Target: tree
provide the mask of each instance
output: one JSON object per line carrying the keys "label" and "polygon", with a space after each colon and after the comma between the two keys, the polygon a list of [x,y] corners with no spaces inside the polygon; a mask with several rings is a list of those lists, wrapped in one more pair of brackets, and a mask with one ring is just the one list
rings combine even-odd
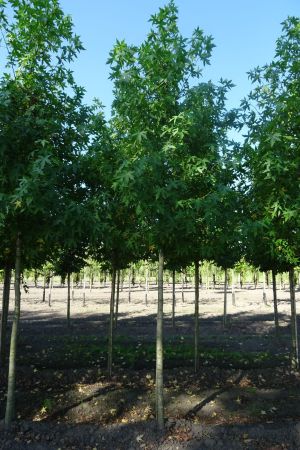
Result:
{"label": "tree", "polygon": [[[5,424],[9,427],[14,415],[14,392],[17,340],[20,311],[20,274],[24,266],[24,255],[29,251],[34,252],[37,245],[42,247],[44,242],[66,216],[62,218],[59,206],[62,202],[65,183],[70,173],[72,163],[89,139],[84,130],[84,122],[88,120],[88,110],[81,106],[83,90],[76,85],[68,65],[82,48],[81,40],[72,32],[72,20],[64,15],[56,0],[10,0],[1,2],[0,17],[3,41],[7,50],[5,71],[1,77],[0,88],[1,103],[0,108],[0,155],[2,163],[0,169],[0,227],[4,227],[5,223],[9,223],[8,233],[15,246],[15,309],[11,339],[8,390]],[[6,6],[12,9],[12,13],[7,14]]]}
{"label": "tree", "polygon": [[121,191],[127,204],[135,205],[139,221],[148,231],[149,243],[155,247],[159,263],[158,309],[157,320],[156,390],[158,427],[162,429],[164,425],[163,406],[163,268],[166,251],[176,232],[176,217],[178,202],[183,196],[184,185],[181,180],[184,172],[184,162],[185,149],[184,140],[188,127],[188,118],[181,111],[181,104],[189,88],[191,78],[198,78],[202,74],[198,64],[207,64],[213,47],[212,38],[205,36],[198,27],[190,39],[184,39],[178,28],[178,12],[172,0],[150,19],[151,29],[145,41],[139,46],[129,46],[123,41],[118,41],[110,54],[111,75],[114,85],[113,117],[115,125],[123,139],[124,162],[116,173],[115,188]]}

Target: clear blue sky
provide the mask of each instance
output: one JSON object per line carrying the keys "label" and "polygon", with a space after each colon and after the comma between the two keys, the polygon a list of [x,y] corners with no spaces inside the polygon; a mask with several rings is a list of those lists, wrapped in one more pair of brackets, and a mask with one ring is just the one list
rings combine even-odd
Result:
{"label": "clear blue sky", "polygon": [[[276,40],[281,32],[281,22],[289,15],[300,16],[300,0],[176,0],[179,11],[179,23],[181,31],[184,37],[189,37],[195,27],[199,26],[205,33],[213,36],[216,47],[214,51],[210,66],[204,70],[204,79],[211,79],[216,82],[220,77],[231,79],[236,86],[230,95],[228,103],[230,107],[238,106],[241,99],[249,92],[250,86],[246,72],[258,65],[262,65],[268,62],[273,58]],[[65,12],[72,15],[76,33],[80,35],[86,50],[80,54],[78,60],[73,67],[78,83],[86,88],[87,92],[86,97],[87,102],[91,102],[94,97],[98,97],[106,107],[106,113],[109,117],[112,98],[112,83],[108,80],[109,74],[109,68],[106,64],[109,52],[117,39],[125,39],[128,44],[140,44],[146,36],[150,25],[148,21],[151,15],[167,3],[161,0],[61,0],[61,4]]]}

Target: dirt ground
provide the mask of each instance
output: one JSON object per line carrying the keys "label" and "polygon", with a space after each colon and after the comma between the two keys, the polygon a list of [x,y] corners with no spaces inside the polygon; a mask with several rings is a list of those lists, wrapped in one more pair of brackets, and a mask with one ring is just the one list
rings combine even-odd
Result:
{"label": "dirt ground", "polygon": [[[289,368],[290,334],[290,315],[289,292],[284,289],[278,291],[280,322],[280,335],[275,337],[273,321],[272,290],[267,288],[267,305],[263,301],[262,285],[257,289],[249,285],[236,290],[236,306],[231,305],[231,293],[228,291],[228,326],[225,330],[222,325],[223,303],[223,286],[208,290],[203,286],[200,295],[200,371],[195,375],[193,369],[193,309],[194,291],[191,285],[185,286],[183,303],[181,286],[176,286],[176,323],[173,329],[171,321],[171,286],[165,285],[165,376],[166,432],[160,435],[156,432],[154,416],[155,406],[155,352],[156,287],[151,285],[146,306],[143,286],[132,288],[129,302],[127,285],[120,294],[119,321],[115,332],[114,375],[108,380],[106,372],[106,339],[108,327],[110,289],[97,284],[85,290],[85,305],[83,305],[83,288],[74,288],[74,299],[71,303],[71,329],[66,328],[66,304],[67,288],[56,285],[51,292],[51,306],[48,305],[48,289],[43,303],[43,288],[30,286],[28,293],[22,293],[22,314],[20,328],[17,385],[17,422],[13,430],[6,432],[0,428],[0,449],[157,449],[300,449],[300,374]],[[0,368],[0,419],[4,414],[7,371]]]}

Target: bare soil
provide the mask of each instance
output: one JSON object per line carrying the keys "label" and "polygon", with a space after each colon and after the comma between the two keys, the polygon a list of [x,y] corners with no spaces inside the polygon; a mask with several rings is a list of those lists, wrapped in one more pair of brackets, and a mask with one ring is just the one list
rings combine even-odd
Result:
{"label": "bare soil", "polygon": [[[200,294],[200,371],[194,375],[192,361],[194,292],[192,285],[185,286],[183,302],[181,286],[177,285],[176,323],[173,329],[171,321],[171,286],[165,286],[165,374],[166,432],[158,435],[155,425],[155,384],[154,355],[156,304],[156,286],[151,287],[146,305],[143,287],[134,286],[129,303],[127,285],[120,294],[119,319],[115,333],[114,376],[109,380],[106,373],[106,339],[108,328],[110,288],[96,284],[90,289],[85,289],[85,307],[83,303],[83,288],[75,288],[71,307],[72,325],[68,330],[66,319],[66,304],[67,288],[56,285],[52,291],[50,308],[48,304],[48,289],[43,303],[43,288],[30,286],[28,294],[22,292],[22,311],[18,358],[16,423],[9,433],[0,428],[0,449],[164,449],[300,449],[300,374],[289,368],[290,334],[290,314],[289,293],[286,289],[278,290],[280,322],[280,336],[275,336],[271,288],[267,290],[267,305],[263,301],[262,286],[257,289],[249,285],[236,290],[236,306],[231,305],[231,296],[228,291],[228,326],[225,330],[222,325],[223,303],[223,286],[207,290],[203,287]],[[4,416],[7,370],[2,368],[0,372],[0,419]]]}

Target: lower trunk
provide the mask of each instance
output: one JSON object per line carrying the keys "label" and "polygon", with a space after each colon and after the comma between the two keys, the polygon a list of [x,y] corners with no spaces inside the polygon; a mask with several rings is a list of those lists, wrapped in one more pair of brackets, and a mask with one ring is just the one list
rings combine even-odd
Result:
{"label": "lower trunk", "polygon": [[278,309],[277,298],[276,279],[276,273],[273,269],[272,272],[272,279],[273,295],[274,313],[275,332],[277,336],[279,333],[279,326]]}
{"label": "lower trunk", "polygon": [[292,347],[291,364],[294,369],[298,369],[299,365],[298,349],[297,326],[296,302],[295,293],[295,291],[294,268],[291,268],[289,271],[290,294],[291,308],[291,341]]}
{"label": "lower trunk", "polygon": [[70,326],[70,304],[71,294],[70,296],[71,286],[70,273],[68,273],[67,276],[67,323],[68,329]]}
{"label": "lower trunk", "polygon": [[158,280],[158,298],[157,321],[156,344],[156,413],[157,425],[159,430],[163,430],[164,426],[164,411],[163,388],[163,275],[164,257],[162,251],[159,251],[159,257]]}
{"label": "lower trunk", "polygon": [[48,297],[48,306],[51,307],[51,297],[52,293],[53,281],[53,275],[51,275],[49,290]]}
{"label": "lower trunk", "polygon": [[149,277],[149,273],[148,268],[146,268],[145,281],[145,303],[147,307],[148,304],[148,287]]}
{"label": "lower trunk", "polygon": [[128,286],[128,303],[132,302],[131,301],[131,270],[129,271]]}
{"label": "lower trunk", "polygon": [[231,283],[232,291],[232,305],[235,306],[236,306],[235,289],[234,269],[233,271],[232,269],[232,279]]}
{"label": "lower trunk", "polygon": [[73,302],[74,300],[74,276],[72,273],[71,280],[71,296]]}
{"label": "lower trunk", "polygon": [[223,327],[226,328],[227,324],[227,290],[228,282],[227,269],[225,269],[224,282],[224,305],[223,322]]}
{"label": "lower trunk", "polygon": [[115,323],[115,328],[117,327],[118,315],[119,303],[120,285],[120,270],[118,270],[117,273],[117,284],[116,293],[115,310],[115,315],[114,319]]}
{"label": "lower trunk", "polygon": [[175,283],[175,276],[176,274],[174,269],[172,272],[172,323],[173,329],[175,326],[175,314],[176,300]]}
{"label": "lower trunk", "polygon": [[7,396],[5,416],[5,427],[10,427],[15,414],[15,392],[16,370],[16,365],[17,343],[20,314],[21,292],[20,286],[21,272],[21,246],[20,235],[18,235],[16,245],[15,279],[15,306],[12,329],[11,334],[10,347],[9,364],[8,383]]}
{"label": "lower trunk", "polygon": [[85,307],[86,303],[86,283],[85,272],[84,270],[83,277],[83,307]]}
{"label": "lower trunk", "polygon": [[108,376],[111,377],[112,375],[112,364],[113,342],[113,338],[114,316],[114,310],[115,296],[116,274],[116,270],[117,269],[113,268],[112,273],[111,291],[110,306],[110,314],[109,329],[108,350]]}
{"label": "lower trunk", "polygon": [[43,294],[42,301],[45,302],[46,292],[46,276],[44,273],[43,282]]}
{"label": "lower trunk", "polygon": [[182,293],[182,301],[184,304],[184,274],[182,274],[182,285],[181,289]]}
{"label": "lower trunk", "polygon": [[6,339],[7,323],[9,307],[10,288],[11,278],[11,268],[6,264],[4,271],[4,281],[3,292],[2,315],[1,320],[0,353],[0,367],[4,367],[5,363],[6,349]]}
{"label": "lower trunk", "polygon": [[195,319],[194,332],[194,367],[195,373],[198,372],[199,368],[199,262],[195,260],[194,266],[195,264],[195,316],[194,321]]}
{"label": "lower trunk", "polygon": [[267,304],[267,298],[265,286],[266,286],[266,278],[264,273],[263,286],[263,302],[266,306]]}

